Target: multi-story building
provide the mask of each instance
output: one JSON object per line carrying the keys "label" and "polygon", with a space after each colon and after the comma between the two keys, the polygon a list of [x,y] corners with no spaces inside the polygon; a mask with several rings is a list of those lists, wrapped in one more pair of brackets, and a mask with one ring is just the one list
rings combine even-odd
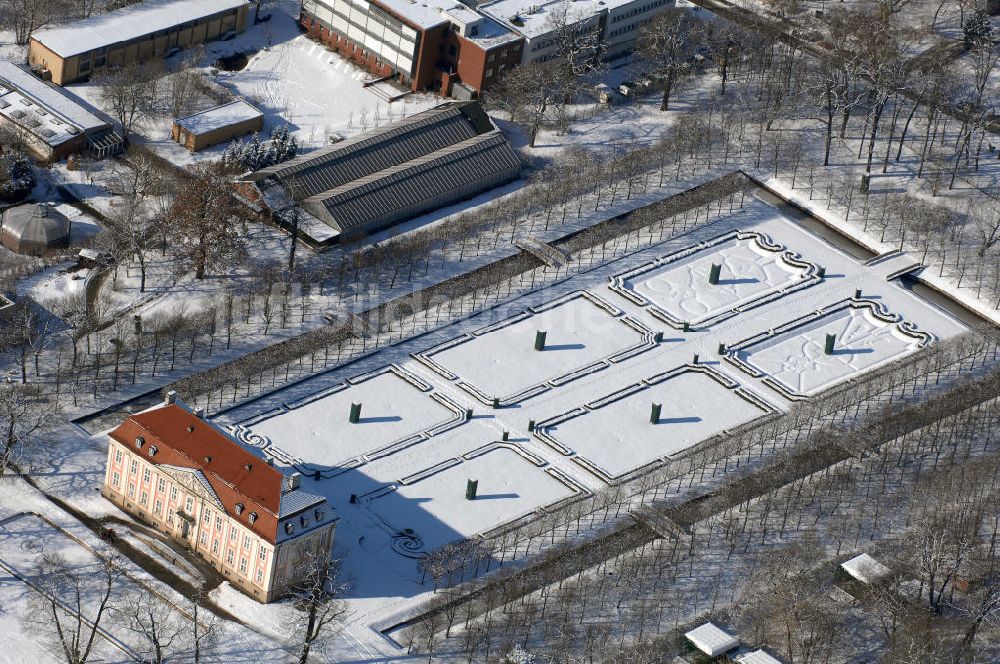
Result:
{"label": "multi-story building", "polygon": [[28,57],[30,66],[60,86],[85,79],[104,67],[126,64],[164,56],[170,52],[244,31],[249,21],[249,0],[147,0],[143,2],[62,26],[42,29],[34,32],[30,40]]}
{"label": "multi-story building", "polygon": [[557,31],[566,26],[579,31],[598,30],[606,46],[604,57],[610,59],[621,56],[636,46],[639,30],[658,13],[673,5],[673,0],[548,0],[495,0],[479,5],[479,11],[526,38],[521,64],[545,61],[554,57],[557,46],[555,36]]}
{"label": "multi-story building", "polygon": [[457,91],[452,88],[458,84],[474,93],[489,85],[504,69],[520,62],[523,39],[497,22],[474,11],[456,0],[303,0],[300,17],[301,24],[311,36],[380,77],[390,77],[414,91],[433,91],[445,96]]}
{"label": "multi-story building", "polygon": [[177,401],[171,393],[161,406],[130,416],[110,433],[106,473],[101,493],[119,507],[189,547],[216,568],[231,583],[259,601],[272,601],[301,579],[317,556],[329,557],[335,529],[333,510],[324,498],[301,490],[298,472],[287,476],[249,451],[231,437]]}

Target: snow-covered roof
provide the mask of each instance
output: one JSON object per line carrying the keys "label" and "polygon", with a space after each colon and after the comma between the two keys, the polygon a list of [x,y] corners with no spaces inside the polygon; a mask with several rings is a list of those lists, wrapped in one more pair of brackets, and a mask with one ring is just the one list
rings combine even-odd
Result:
{"label": "snow-covered roof", "polygon": [[486,15],[482,15],[482,20],[478,25],[478,32],[474,35],[466,34],[464,38],[476,44],[485,50],[514,41],[521,39],[521,35],[509,29],[493,18]]}
{"label": "snow-covered roof", "polygon": [[241,123],[263,117],[263,113],[252,105],[243,100],[236,100],[226,104],[175,120],[175,123],[195,135],[200,135]]}
{"label": "snow-covered roof", "polygon": [[712,623],[708,622],[685,634],[686,638],[701,651],[710,656],[714,657],[725,653],[739,646],[739,640]]}
{"label": "snow-covered roof", "polygon": [[52,147],[61,144],[83,133],[90,133],[109,128],[110,123],[102,119],[84,105],[83,101],[75,99],[68,93],[39,79],[26,69],[8,61],[0,59],[0,114],[9,121],[27,130]]}
{"label": "snow-covered roof", "polygon": [[279,514],[279,518],[283,518],[297,513],[305,509],[324,502],[325,498],[315,494],[311,494],[300,489],[296,489],[289,492],[283,493],[280,500]]}
{"label": "snow-covered roof", "polygon": [[841,564],[842,569],[854,578],[864,583],[872,583],[889,575],[891,571],[888,567],[874,559],[866,553],[863,553]]}
{"label": "snow-covered roof", "polygon": [[197,21],[216,14],[248,5],[248,0],[147,0],[140,3],[71,23],[64,26],[38,30],[32,34],[32,38],[62,57],[67,58],[97,49],[132,40],[191,21]]}
{"label": "snow-covered roof", "polygon": [[447,19],[442,13],[442,4],[450,6],[454,3],[444,3],[433,0],[375,0],[373,4],[380,5],[391,12],[403,18],[412,25],[424,30],[446,23]]}
{"label": "snow-covered roof", "polygon": [[781,664],[783,663],[763,650],[758,649],[758,650],[750,652],[737,656],[736,661],[742,664]]}
{"label": "snow-covered roof", "polygon": [[448,18],[455,22],[462,24],[467,24],[474,23],[481,19],[481,15],[469,7],[459,2],[456,2],[449,5],[441,7],[441,11]]}
{"label": "snow-covered roof", "polygon": [[15,245],[11,248],[49,247],[65,241],[70,237],[71,224],[67,217],[50,205],[32,203],[16,206],[8,209],[3,213],[0,228],[6,241]]}
{"label": "snow-covered roof", "polygon": [[638,0],[543,0],[496,0],[479,5],[479,11],[493,18],[502,24],[530,39],[547,33],[555,29],[552,21],[559,17],[559,11],[566,5],[567,23],[580,23],[615,7],[628,4]]}

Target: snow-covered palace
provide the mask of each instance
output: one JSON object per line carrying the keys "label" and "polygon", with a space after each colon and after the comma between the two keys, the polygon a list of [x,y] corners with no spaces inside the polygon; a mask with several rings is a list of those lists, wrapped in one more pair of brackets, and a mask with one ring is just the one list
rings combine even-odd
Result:
{"label": "snow-covered palace", "polygon": [[334,513],[325,498],[301,490],[298,472],[287,476],[244,448],[230,436],[177,401],[171,393],[161,406],[130,416],[110,434],[105,480],[101,493],[125,511],[156,527],[207,560],[231,583],[259,601],[268,602],[281,596],[306,573],[310,562],[329,556],[335,529]]}

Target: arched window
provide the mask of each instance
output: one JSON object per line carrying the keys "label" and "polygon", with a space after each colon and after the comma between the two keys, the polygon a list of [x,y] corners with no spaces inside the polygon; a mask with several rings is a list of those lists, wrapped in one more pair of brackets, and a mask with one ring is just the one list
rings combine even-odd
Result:
{"label": "arched window", "polygon": [[257,520],[258,516],[256,512],[251,512],[249,516],[249,522],[252,524]]}

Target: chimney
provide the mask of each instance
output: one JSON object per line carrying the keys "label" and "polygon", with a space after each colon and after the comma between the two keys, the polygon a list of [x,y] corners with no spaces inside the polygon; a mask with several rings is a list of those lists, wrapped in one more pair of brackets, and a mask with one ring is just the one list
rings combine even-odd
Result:
{"label": "chimney", "polygon": [[293,473],[285,477],[285,493],[290,492],[295,490],[299,488],[300,484],[301,474],[298,472],[293,472]]}
{"label": "chimney", "polygon": [[176,391],[172,390],[167,392],[166,396],[164,401],[165,405],[174,404],[176,403],[176,398],[177,396]]}

